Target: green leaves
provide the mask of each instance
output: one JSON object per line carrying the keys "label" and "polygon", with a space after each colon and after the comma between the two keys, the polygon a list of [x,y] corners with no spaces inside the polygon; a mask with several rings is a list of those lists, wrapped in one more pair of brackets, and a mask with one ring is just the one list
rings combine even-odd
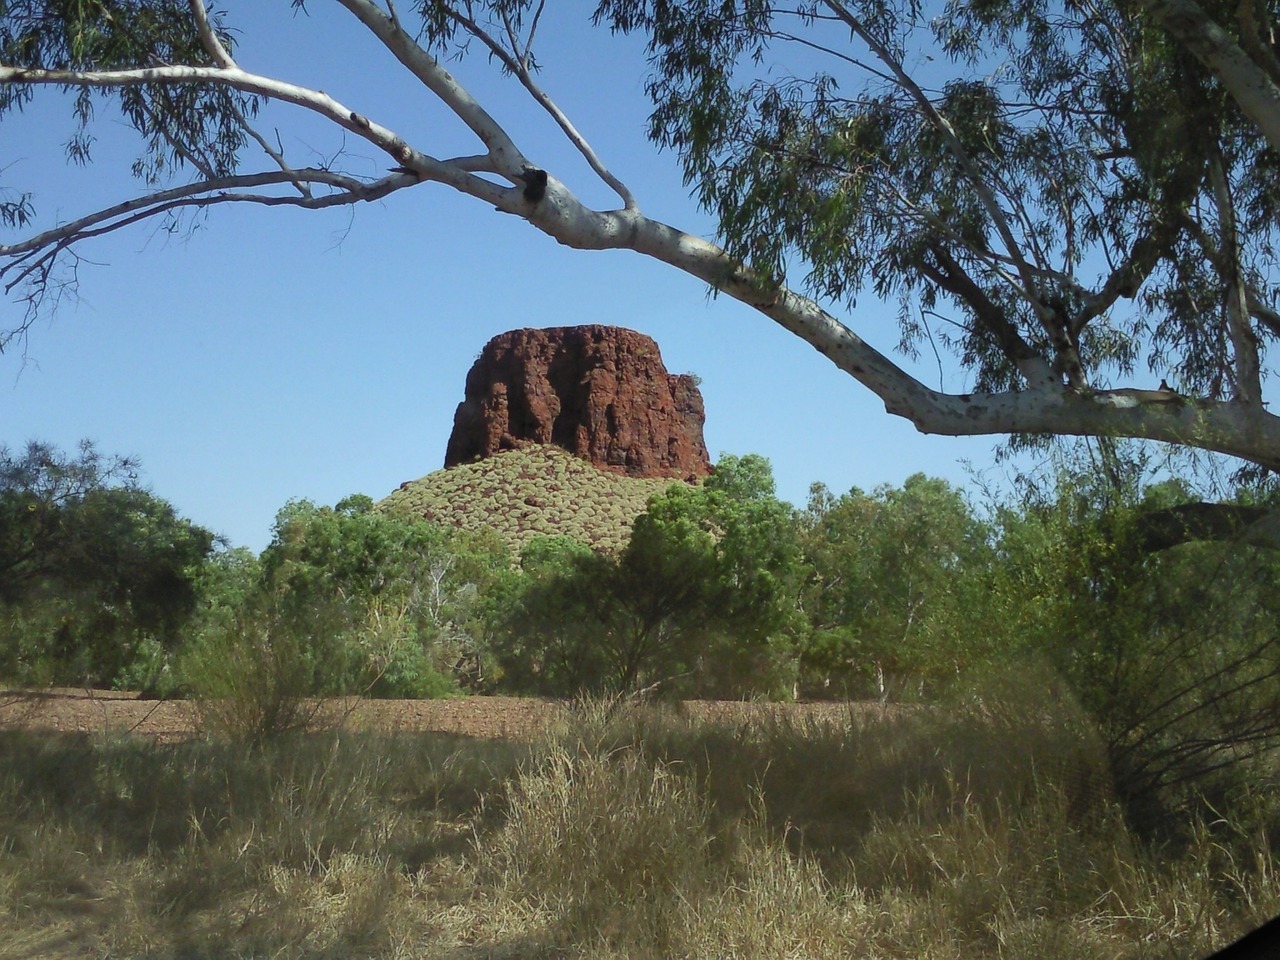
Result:
{"label": "green leaves", "polygon": [[[200,42],[189,4],[183,0],[11,0],[0,6],[0,64],[33,69],[111,71],[143,69],[168,64],[211,65],[211,57]],[[106,119],[117,109],[142,137],[145,148],[133,164],[134,175],[153,186],[185,168],[209,179],[234,173],[239,152],[246,142],[243,119],[255,115],[260,101],[218,85],[205,83],[167,84],[156,83],[95,90],[81,88],[71,100],[74,128],[67,142],[68,157],[81,164],[92,162],[92,126],[97,113],[95,104],[109,102]],[[32,87],[19,82],[0,87],[0,115],[12,108],[22,109],[31,99]],[[212,25],[224,46],[233,50],[235,37],[225,28],[221,12],[211,14]]]}
{"label": "green leaves", "polygon": [[629,543],[620,555],[599,554],[565,539],[535,539],[521,556],[524,576],[502,631],[500,657],[512,687],[559,695],[630,691],[654,685],[666,695],[741,696],[751,692],[777,693],[788,675],[799,554],[788,507],[773,496],[773,479],[767,459],[756,456],[723,457],[712,478],[697,488],[677,484],[651,499],[647,510],[635,522]]}
{"label": "green leaves", "polygon": [[329,692],[406,696],[437,694],[459,682],[478,683],[483,680],[481,640],[485,591],[499,593],[509,565],[508,554],[496,539],[450,531],[428,521],[394,516],[376,509],[370,497],[358,495],[343,499],[334,508],[319,507],[308,501],[292,501],[278,512],[273,540],[261,557],[261,597],[256,601],[272,622],[305,624],[323,611],[324,629],[307,642],[333,652],[324,681]]}
{"label": "green leaves", "polygon": [[856,488],[838,499],[819,486],[813,490],[804,522],[804,554],[813,571],[804,598],[814,632],[803,654],[809,682],[832,691],[863,697],[875,690],[874,682],[887,678],[909,679],[920,689],[933,692],[957,675],[984,663],[996,638],[986,591],[994,558],[989,530],[976,518],[963,493],[943,481],[916,474],[898,488],[882,486],[869,495]]}
{"label": "green leaves", "polygon": [[[1036,354],[1076,388],[1132,372],[1139,358],[1192,391],[1215,397],[1229,393],[1235,361],[1218,312],[1229,284],[1228,264],[1215,253],[1220,216],[1207,176],[1210,159],[1222,151],[1240,208],[1250,211],[1244,241],[1250,276],[1259,280],[1274,268],[1276,185],[1272,152],[1205,68],[1187,51],[1128,7],[1028,0],[954,0],[939,15],[907,0],[870,0],[857,4],[661,3],[608,0],[597,7],[596,19],[649,36],[652,139],[679,152],[688,184],[719,221],[721,241],[768,287],[797,272],[810,293],[853,307],[862,288],[899,300],[903,350],[911,353],[927,340],[950,349],[981,391],[1017,389],[1024,384],[1026,358]],[[1239,30],[1225,11],[1223,25]],[[1127,306],[1137,296],[1140,316]]]}
{"label": "green leaves", "polygon": [[[1184,529],[1185,536],[1151,536],[1170,529],[1168,521],[1202,514],[1185,485],[1175,481],[1143,485],[1129,468],[1123,485],[1100,479],[1089,465],[1066,463],[1060,471],[1055,489],[1000,517],[1000,565],[994,589],[1005,595],[1006,620],[1031,657],[1051,665],[1099,726],[1123,797],[1141,826],[1162,806],[1197,802],[1194,795],[1228,771],[1244,779],[1251,760],[1280,744],[1280,640],[1276,636],[1277,551],[1250,546],[1228,527],[1202,528],[1207,538],[1197,541],[1194,523]],[[1240,492],[1236,505],[1249,507],[1251,498]]]}
{"label": "green leaves", "polygon": [[172,649],[197,606],[196,579],[215,542],[212,533],[178,516],[170,504],[135,486],[137,463],[127,458],[105,458],[86,440],[75,456],[67,456],[49,445],[33,442],[17,457],[0,447],[0,672],[20,675],[32,670],[66,682],[112,683],[144,639]]}

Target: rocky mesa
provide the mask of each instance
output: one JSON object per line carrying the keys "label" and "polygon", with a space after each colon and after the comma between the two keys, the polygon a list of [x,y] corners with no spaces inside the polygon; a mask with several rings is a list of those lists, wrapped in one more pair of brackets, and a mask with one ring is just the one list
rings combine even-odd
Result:
{"label": "rocky mesa", "polygon": [[693,376],[668,374],[654,339],[630,329],[596,324],[508,331],[489,341],[467,375],[464,399],[457,409],[444,467],[467,463],[531,444],[558,446],[604,470],[632,477],[697,480],[710,474],[711,464],[702,433],[705,415],[702,397]]}

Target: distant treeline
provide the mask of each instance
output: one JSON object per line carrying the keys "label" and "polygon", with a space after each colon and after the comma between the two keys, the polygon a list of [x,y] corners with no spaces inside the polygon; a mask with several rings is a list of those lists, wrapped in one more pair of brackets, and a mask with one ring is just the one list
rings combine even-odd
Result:
{"label": "distant treeline", "polygon": [[[993,676],[1043,686],[1046,697],[1068,698],[1100,731],[1123,778],[1144,793],[1192,782],[1271,749],[1280,730],[1280,551],[1250,543],[1239,528],[1192,523],[1204,510],[1181,481],[1148,482],[1138,454],[1098,471],[1064,457],[1048,481],[976,507],[964,490],[919,474],[901,485],[836,494],[816,483],[803,510],[777,499],[769,461],[756,455],[726,456],[700,487],[677,484],[651,499],[622,552],[605,553],[565,538],[535,538],[517,557],[495,536],[463,532],[379,511],[368,496],[352,496],[331,507],[293,500],[277,514],[272,541],[260,556],[225,545],[138,484],[136,463],[103,455],[87,442],[70,455],[37,442],[16,453],[0,447],[0,681],[21,686],[86,685],[148,690],[158,695],[293,697],[332,695],[433,697],[475,692],[699,698],[854,698],[930,702]],[[1243,487],[1220,510],[1255,519],[1273,503]]]}

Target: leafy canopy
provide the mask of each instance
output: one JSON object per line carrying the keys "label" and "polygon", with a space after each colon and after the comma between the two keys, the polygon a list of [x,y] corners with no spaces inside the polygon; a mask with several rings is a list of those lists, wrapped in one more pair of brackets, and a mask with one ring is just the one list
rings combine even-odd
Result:
{"label": "leafy canopy", "polygon": [[812,629],[803,656],[807,682],[850,695],[865,696],[873,690],[885,698],[893,684],[909,682],[931,694],[963,672],[970,673],[999,652],[1001,633],[991,616],[994,607],[989,592],[994,556],[991,530],[978,519],[963,493],[942,480],[915,474],[897,488],[885,485],[869,493],[856,488],[838,497],[818,483],[811,490],[809,506],[799,520],[805,560],[810,570],[803,602]]}
{"label": "leafy canopy", "polygon": [[[184,0],[8,0],[0,5],[0,63],[14,67],[59,70],[122,70],[180,63],[208,65],[213,61],[192,25],[190,4]],[[79,87],[71,102],[75,130],[66,145],[69,158],[82,165],[91,162],[94,137],[90,127],[101,105],[107,106],[109,116],[117,112],[139,133],[143,148],[131,167],[134,175],[150,185],[157,185],[175,174],[229,175],[237,169],[240,150],[249,142],[244,121],[257,113],[259,99],[220,85],[125,85],[114,88]],[[11,110],[22,110],[31,103],[34,88],[24,83],[0,85],[0,116]],[[30,215],[29,196],[26,203],[11,201],[1,208],[6,224],[26,223]],[[234,34],[224,27],[224,13],[212,11],[211,22],[229,48],[234,50]]]}
{"label": "leafy canopy", "polygon": [[[657,0],[602,0],[596,19],[649,37],[652,139],[678,152],[687,181],[719,219],[727,250],[771,278],[802,270],[807,290],[853,307],[861,291],[899,299],[904,349],[948,346],[973,373],[977,391],[1014,388],[1025,381],[1031,357],[1044,357],[1072,386],[1103,385],[1143,363],[1188,393],[1229,397],[1242,387],[1222,315],[1236,265],[1261,299],[1270,304],[1278,192],[1275,153],[1203,65],[1131,5],[1009,0],[931,4],[877,1],[783,4],[749,0],[671,4]],[[1223,237],[1229,210],[1212,188],[1215,176],[1226,177],[1239,235]],[[1255,318],[1264,337],[1280,333],[1269,309]]]}

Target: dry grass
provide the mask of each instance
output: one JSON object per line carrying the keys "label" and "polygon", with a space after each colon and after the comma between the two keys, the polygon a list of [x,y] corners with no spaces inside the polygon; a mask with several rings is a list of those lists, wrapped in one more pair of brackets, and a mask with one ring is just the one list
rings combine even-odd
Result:
{"label": "dry grass", "polygon": [[625,957],[1116,958],[1196,956],[1280,909],[1280,891],[1265,838],[1253,832],[1232,842],[1220,824],[1203,827],[1188,851],[1170,860],[1136,844],[1102,788],[1094,748],[1068,725],[932,713],[713,723],[654,708],[579,714],[535,745],[434,734],[340,732],[285,737],[251,748],[211,740],[161,744],[136,739],[0,732],[0,957]]}

